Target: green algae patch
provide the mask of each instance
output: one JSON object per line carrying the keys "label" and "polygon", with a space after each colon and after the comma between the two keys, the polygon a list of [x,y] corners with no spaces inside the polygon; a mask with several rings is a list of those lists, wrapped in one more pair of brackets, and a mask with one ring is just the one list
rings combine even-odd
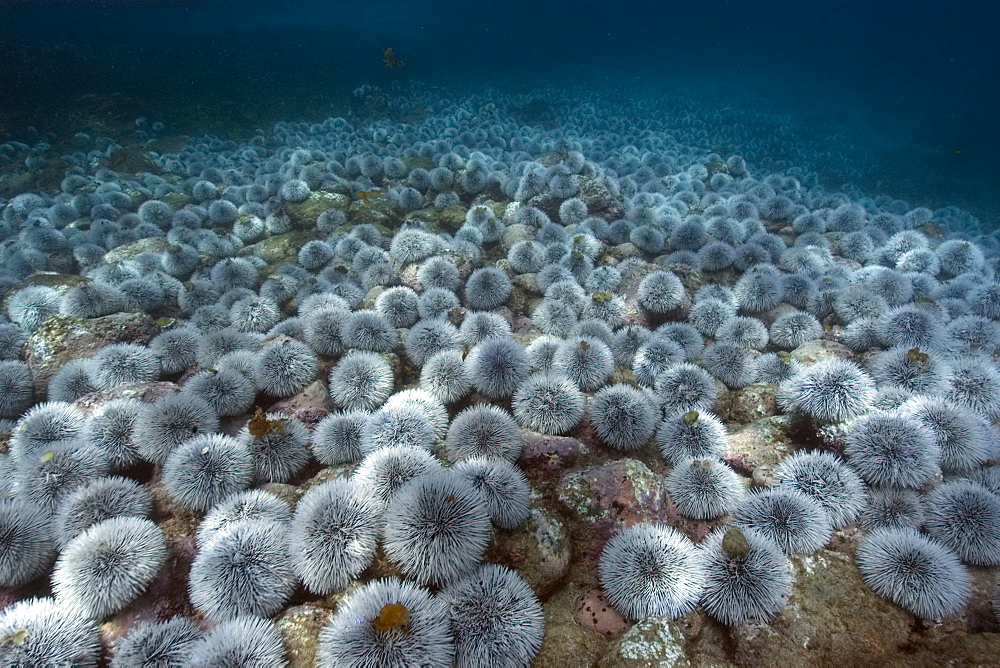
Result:
{"label": "green algae patch", "polygon": [[364,200],[352,201],[346,211],[348,220],[355,225],[362,224],[370,224],[389,229],[393,229],[399,216],[383,191],[379,190],[367,195]]}
{"label": "green algae patch", "polygon": [[162,197],[158,198],[169,206],[175,211],[182,209],[194,201],[188,194],[177,192],[165,193]]}
{"label": "green algae patch", "polygon": [[40,351],[57,351],[65,347],[68,339],[72,336],[86,331],[85,327],[86,319],[77,317],[56,314],[40,324],[29,337],[27,344],[34,347],[38,346]]}
{"label": "green algae patch", "polygon": [[151,159],[145,150],[133,147],[123,147],[115,151],[109,157],[99,160],[103,164],[113,170],[130,174],[136,174],[140,172],[161,173],[162,169]]}
{"label": "green algae patch", "polygon": [[103,256],[102,261],[105,264],[116,264],[131,259],[140,254],[146,252],[162,253],[166,252],[170,249],[171,243],[164,237],[158,236],[145,238],[116,248],[110,251]]}
{"label": "green algae patch", "polygon": [[412,214],[411,217],[420,220],[426,224],[429,230],[436,233],[445,232],[452,233],[464,224],[467,210],[465,206],[457,203],[440,209],[432,208],[423,209]]}
{"label": "green algae patch", "polygon": [[311,193],[307,200],[298,204],[284,203],[284,210],[297,227],[306,221],[314,221],[325,211],[331,209],[347,209],[351,203],[349,198],[345,195],[328,191],[317,191]]}
{"label": "green algae patch", "polygon": [[[391,239],[395,232],[396,231],[384,224],[387,221],[378,221],[370,224],[376,228],[384,238]],[[352,221],[336,228],[335,233],[345,235],[362,223],[356,221]]]}
{"label": "green algae patch", "polygon": [[433,159],[427,156],[419,155],[415,155],[411,156],[403,157],[403,161],[407,168],[408,173],[414,169],[421,168],[429,171],[435,167]]}
{"label": "green algae patch", "polygon": [[259,242],[252,247],[253,254],[271,265],[277,265],[287,262],[296,264],[299,250],[304,244],[316,238],[316,234],[312,231],[294,230],[290,232],[269,238]]}
{"label": "green algae patch", "polygon": [[39,286],[50,287],[59,290],[67,289],[90,281],[86,277],[70,274],[42,273],[37,273],[16,285],[11,291],[15,291],[23,287],[34,286]]}

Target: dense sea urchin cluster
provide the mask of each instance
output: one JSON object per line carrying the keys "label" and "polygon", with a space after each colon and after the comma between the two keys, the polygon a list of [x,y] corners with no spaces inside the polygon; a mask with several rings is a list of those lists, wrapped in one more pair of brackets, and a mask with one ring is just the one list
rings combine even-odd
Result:
{"label": "dense sea urchin cluster", "polygon": [[[629,620],[690,614],[697,607],[730,627],[778,615],[794,587],[790,563],[825,547],[835,531],[857,524],[863,533],[856,551],[860,578],[877,594],[924,618],[961,613],[971,589],[964,565],[1000,564],[996,420],[1000,416],[1000,238],[954,207],[934,210],[821,186],[813,168],[693,148],[741,144],[738,134],[711,141],[701,110],[640,123],[596,97],[582,100],[572,127],[545,129],[520,123],[539,110],[519,97],[505,114],[494,100],[472,96],[460,104],[413,89],[425,105],[417,121],[282,123],[243,142],[193,138],[175,152],[145,153],[155,170],[117,173],[106,166],[123,146],[77,134],[60,183],[0,200],[0,582],[11,593],[0,619],[0,664],[94,665],[101,641],[93,618],[130,625],[118,612],[134,603],[147,622],[107,649],[112,664],[281,665],[285,642],[270,618],[286,613],[290,601],[345,592],[318,636],[317,659],[323,665],[528,665],[543,647],[545,613],[534,591],[561,586],[513,566],[589,554],[591,583]],[[622,464],[615,497],[594,500],[602,526],[623,526],[602,545],[582,529],[569,487]],[[0,170],[51,160],[49,142],[0,144]],[[151,610],[142,592],[187,582],[187,598]],[[218,625],[208,630],[183,619],[152,618],[190,604]],[[55,599],[30,599],[50,572]],[[842,531],[829,549],[840,550],[862,532]],[[191,560],[181,545],[197,546],[189,574],[168,572]],[[372,579],[396,567],[403,579]]]}

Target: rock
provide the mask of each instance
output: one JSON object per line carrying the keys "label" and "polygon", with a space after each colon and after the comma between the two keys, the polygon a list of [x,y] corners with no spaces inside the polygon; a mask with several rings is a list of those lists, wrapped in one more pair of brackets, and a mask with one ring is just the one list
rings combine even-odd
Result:
{"label": "rock", "polygon": [[616,261],[620,261],[628,258],[635,257],[642,258],[642,253],[635,245],[630,242],[626,242],[617,246],[613,246],[607,249],[606,256]]}
{"label": "rock", "polygon": [[163,531],[172,548],[177,550],[184,556],[191,559],[195,556],[196,548],[196,534],[204,513],[187,509],[174,502],[161,479],[158,477],[146,485],[153,498],[153,517],[157,518],[157,523]]}
{"label": "rock", "polygon": [[685,655],[692,664],[698,666],[709,665],[719,667],[735,665],[728,652],[730,643],[727,634],[727,628],[712,619],[698,607],[690,613],[669,622],[670,635],[675,638],[678,633],[684,638]]}
{"label": "rock", "polygon": [[345,479],[349,478],[354,474],[359,462],[345,462],[333,466],[325,467],[312,478],[305,482],[302,486],[305,490],[314,486],[336,479]]}
{"label": "rock", "polygon": [[306,490],[301,486],[285,483],[264,483],[259,486],[258,489],[272,494],[283,501],[294,511],[299,500]]}
{"label": "rock", "polygon": [[320,602],[312,602],[288,608],[276,621],[284,641],[289,668],[310,668],[315,665],[315,658],[319,633],[331,615],[331,610]]}
{"label": "rock", "polygon": [[432,158],[422,155],[406,155],[404,154],[402,158],[408,171],[419,168],[429,170],[433,169],[436,166]]}
{"label": "rock", "polygon": [[422,291],[424,288],[417,278],[421,263],[410,263],[403,267],[399,273],[399,280],[401,285],[409,287],[415,291]]}
{"label": "rock", "polygon": [[[442,257],[452,261],[458,269],[460,280],[465,281],[475,268],[471,262],[459,252],[452,249],[445,249],[435,253],[434,257]],[[418,292],[422,292],[425,288],[420,282],[417,275],[424,262],[409,263],[402,267],[399,273],[399,280],[400,284],[411,288]]]}
{"label": "rock", "polygon": [[192,620],[199,615],[190,602],[188,592],[188,576],[194,553],[187,540],[176,542],[168,539],[169,551],[167,559],[156,577],[142,593],[100,627],[102,643],[106,648],[114,647],[119,639],[127,635],[138,623],[151,623],[167,620],[175,616],[182,616]]}
{"label": "rock", "polygon": [[[788,432],[788,419],[784,416],[772,416],[755,421],[730,436],[727,454],[724,461],[735,470],[746,475],[754,475],[756,484],[768,484],[770,473],[775,465],[794,448]],[[763,478],[763,483],[757,483],[758,471],[769,471]]]}
{"label": "rock", "polygon": [[506,303],[511,312],[523,314],[530,313],[529,304],[533,299],[528,291],[519,285],[513,285],[511,293]]}
{"label": "rock", "polygon": [[595,589],[589,591],[584,597],[575,618],[578,624],[585,628],[591,629],[609,638],[617,636],[628,628],[629,623],[612,605],[608,600],[601,589]]}
{"label": "rock", "polygon": [[[997,586],[996,575],[996,567],[966,566],[970,578],[971,592],[969,601],[960,613],[938,620],[918,620],[913,629],[913,640],[927,646],[928,650],[933,650],[932,646],[953,636],[984,632],[1000,633],[1000,624],[993,609],[992,600]],[[1000,653],[1000,644],[995,650]]]}
{"label": "rock", "polygon": [[537,208],[547,215],[552,220],[556,221],[560,220],[559,215],[559,208],[563,200],[555,197],[546,192],[531,198],[527,203]]}
{"label": "rock", "polygon": [[188,578],[191,565],[196,553],[195,534],[203,513],[184,509],[172,502],[162,482],[154,481],[146,485],[153,497],[153,510],[152,517],[163,532],[168,544],[169,552],[165,563],[155,578],[141,594],[102,627],[102,637],[109,641],[126,634],[137,621],[152,622],[165,620],[177,614],[192,619],[198,616],[188,597]]}
{"label": "rock", "polygon": [[[524,274],[517,274],[512,279],[512,284],[524,292],[526,296],[533,297],[542,294],[538,287],[536,273],[528,273]],[[526,313],[534,312],[533,311],[542,300],[532,299],[526,305]]]}
{"label": "rock", "polygon": [[52,272],[37,272],[10,287],[3,298],[3,308],[5,315],[9,301],[12,296],[22,289],[28,287],[39,286],[52,288],[62,295],[71,288],[88,282],[87,278],[71,274]]}
{"label": "rock", "polygon": [[666,521],[671,516],[669,499],[663,485],[664,477],[654,473],[642,462],[634,459],[626,459],[562,476],[556,490],[559,500],[571,511],[578,526],[585,556],[596,559],[608,538],[618,530],[645,521]]}
{"label": "rock", "polygon": [[606,384],[609,385],[622,383],[632,385],[638,386],[638,382],[632,369],[628,368],[624,368],[620,366],[616,366]]}
{"label": "rock", "polygon": [[311,193],[306,201],[296,204],[284,203],[284,209],[296,227],[302,227],[305,222],[315,222],[316,218],[326,210],[335,208],[344,209],[350,205],[350,200],[346,195],[325,191],[317,191]]}
{"label": "rock", "polygon": [[968,566],[972,588],[972,593],[964,615],[966,628],[977,631],[984,630],[1000,634],[1000,621],[993,605],[994,596],[997,589],[997,569],[983,566]]}
{"label": "rock", "polygon": [[585,201],[588,208],[588,215],[602,217],[609,221],[617,220],[625,216],[624,204],[617,198],[600,182],[588,176],[580,176],[579,181],[579,192],[577,196]]}
{"label": "rock", "polygon": [[906,664],[912,666],[983,666],[996,665],[998,655],[1000,655],[1000,633],[975,633],[949,636],[942,638],[929,639],[916,634],[907,648]]}
{"label": "rock", "polygon": [[941,223],[932,220],[918,227],[917,230],[929,237],[935,239],[943,239],[945,235]]}
{"label": "rock", "polygon": [[175,211],[182,209],[193,201],[192,197],[184,193],[178,192],[168,192],[159,197],[159,199],[166,203]]}
{"label": "rock", "polygon": [[[615,292],[620,296],[629,304],[633,305],[637,303],[638,299],[638,288],[642,281],[650,274],[662,269],[653,263],[645,263],[637,262],[632,264],[624,271],[621,282]],[[613,248],[621,248],[619,246]]]}
{"label": "rock", "polygon": [[464,224],[468,209],[463,204],[454,204],[443,208],[428,208],[412,213],[411,217],[423,221],[432,232],[439,233],[454,233]]}
{"label": "rock", "polygon": [[778,411],[776,400],[777,386],[769,383],[755,383],[740,389],[722,392],[711,410],[727,424],[745,425],[759,419],[776,415]]}
{"label": "rock", "polygon": [[285,263],[297,264],[299,249],[307,242],[317,238],[315,232],[298,229],[265,239],[244,249],[241,254],[250,253],[262,259],[269,264],[278,265]]}
{"label": "rock", "polygon": [[726,285],[730,285],[734,284],[739,275],[734,274],[729,276],[722,275],[726,272],[716,272],[711,280],[706,280],[705,276],[697,269],[687,264],[683,263],[671,262],[663,265],[662,269],[670,271],[676,275],[680,280],[689,298],[693,296],[705,283],[721,283]]}
{"label": "rock", "polygon": [[164,237],[159,236],[157,237],[149,237],[138,240],[132,243],[117,247],[105,254],[100,263],[108,265],[117,264],[130,259],[144,252],[150,252],[159,253],[166,252],[171,246],[170,242]]}
{"label": "rock", "polygon": [[278,401],[267,408],[268,413],[280,413],[299,419],[311,430],[315,428],[316,424],[330,413],[326,407],[327,389],[322,380],[316,380],[295,395]]}
{"label": "rock", "polygon": [[651,616],[640,621],[614,643],[598,664],[601,668],[686,668],[695,665],[686,657],[684,646],[685,638],[678,626],[678,620],[660,616]]}
{"label": "rock", "polygon": [[568,437],[548,436],[524,430],[525,444],[519,463],[522,470],[526,473],[534,488],[546,496],[545,490],[552,488],[562,471],[573,468],[589,454],[589,449],[577,439]]}
{"label": "rock", "polygon": [[148,344],[161,330],[148,314],[133,312],[120,312],[103,317],[88,319],[57,314],[44,321],[28,338],[23,349],[24,358],[32,372],[37,396],[45,396],[50,378],[65,364],[74,359],[92,357],[100,348],[113,343],[129,343]]}
{"label": "rock", "polygon": [[803,420],[802,416],[797,415],[791,420],[789,433],[792,439],[799,444],[812,444],[842,456],[846,443],[846,437],[849,429],[854,420],[817,425],[807,418]]}
{"label": "rock", "polygon": [[533,323],[529,317],[516,314],[512,316],[512,332],[515,334],[515,338],[519,337],[520,342],[527,340],[529,344],[536,336],[529,336],[525,339],[523,335],[531,333],[537,335],[537,331],[534,327]]}
{"label": "rock", "polygon": [[850,360],[854,358],[852,351],[844,345],[835,341],[823,339],[816,339],[807,342],[790,352],[791,357],[805,366],[810,366],[818,362],[837,358]]}
{"label": "rock", "polygon": [[541,649],[533,664],[533,668],[562,668],[594,665],[606,648],[607,644],[605,637],[589,628],[580,625],[576,619],[583,597],[594,587],[573,582],[560,590],[548,601],[542,604],[546,621],[545,635]]}
{"label": "rock", "polygon": [[538,505],[535,499],[532,503],[528,520],[521,526],[512,531],[497,530],[488,550],[485,561],[489,563],[499,563],[518,571],[521,576],[532,588],[541,600],[545,601],[562,582],[566,575],[570,563],[571,551],[565,523],[556,513]]}
{"label": "rock", "polygon": [[[754,313],[753,316],[760,321],[769,329],[777,318],[784,314],[797,312],[800,310],[786,303],[782,303],[773,308],[763,312]],[[733,284],[741,276],[737,273],[734,278]]]}
{"label": "rock", "polygon": [[[504,248],[508,249],[516,243],[520,241],[527,241],[533,239],[534,235],[534,229],[522,224],[510,224],[505,227],[502,238],[502,244]],[[504,212],[500,211],[499,215],[502,217]]]}
{"label": "rock", "polygon": [[91,413],[110,401],[118,399],[134,399],[147,403],[151,403],[162,397],[176,392],[181,389],[177,384],[166,381],[152,381],[148,382],[123,384],[109,390],[98,391],[87,394],[75,401],[74,405],[87,413]]}
{"label": "rock", "polygon": [[388,231],[398,229],[400,218],[399,214],[383,191],[379,191],[368,197],[367,203],[360,199],[351,203],[346,210],[348,219],[352,225],[369,224],[376,226],[386,236],[391,237],[394,232]]}
{"label": "rock", "polygon": [[879,597],[864,584],[851,556],[827,550],[808,556],[792,555],[796,580],[789,603],[767,623],[751,623],[730,630],[737,664],[751,666],[798,665],[815,664],[820,657],[823,665],[858,665],[860,651],[863,647],[864,663],[871,665],[899,664],[899,655],[908,640],[913,619],[909,613]]}

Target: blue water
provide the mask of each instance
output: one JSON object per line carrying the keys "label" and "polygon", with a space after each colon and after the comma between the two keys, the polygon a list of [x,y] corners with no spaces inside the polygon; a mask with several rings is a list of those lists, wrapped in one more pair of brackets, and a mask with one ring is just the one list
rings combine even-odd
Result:
{"label": "blue water", "polygon": [[[336,112],[352,90],[365,83],[384,87],[416,81],[454,93],[492,87],[503,92],[528,92],[546,86],[574,86],[636,100],[678,95],[710,108],[746,108],[780,115],[788,125],[820,134],[841,133],[865,153],[863,174],[851,174],[867,192],[888,194],[931,206],[957,204],[977,214],[987,224],[998,217],[1000,198],[990,186],[999,176],[1000,133],[990,115],[1000,99],[995,72],[1000,59],[993,34],[1000,23],[1000,8],[985,2],[727,2],[575,2],[555,1],[457,2],[450,0],[419,2],[40,2],[6,1],[0,9],[0,96],[0,139],[17,138],[25,126],[65,130],[66,118],[105,113],[159,118],[179,132],[237,134],[280,120],[319,120]],[[382,62],[382,49],[390,45],[407,66],[388,70]],[[831,181],[848,180],[831,165]]]}

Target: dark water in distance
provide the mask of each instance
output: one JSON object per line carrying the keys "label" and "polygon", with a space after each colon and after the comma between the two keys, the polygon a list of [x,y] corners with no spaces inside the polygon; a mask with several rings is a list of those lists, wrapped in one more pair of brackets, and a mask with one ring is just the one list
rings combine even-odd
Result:
{"label": "dark water in distance", "polygon": [[[25,125],[66,133],[82,115],[108,113],[162,120],[183,133],[239,134],[278,120],[320,119],[333,113],[354,88],[365,83],[387,87],[412,80],[454,91],[491,87],[516,93],[555,83],[635,95],[702,94],[706,105],[723,105],[752,93],[773,111],[787,112],[806,124],[849,123],[875,156],[866,186],[884,188],[891,194],[937,206],[954,203],[975,213],[991,229],[1000,217],[1000,195],[995,185],[1000,175],[1000,130],[997,126],[1000,7],[988,2],[744,1],[653,2],[473,1],[128,2],[53,2],[6,0],[0,5],[0,139],[17,138]],[[382,62],[382,48],[391,46],[407,67],[388,70]]]}

